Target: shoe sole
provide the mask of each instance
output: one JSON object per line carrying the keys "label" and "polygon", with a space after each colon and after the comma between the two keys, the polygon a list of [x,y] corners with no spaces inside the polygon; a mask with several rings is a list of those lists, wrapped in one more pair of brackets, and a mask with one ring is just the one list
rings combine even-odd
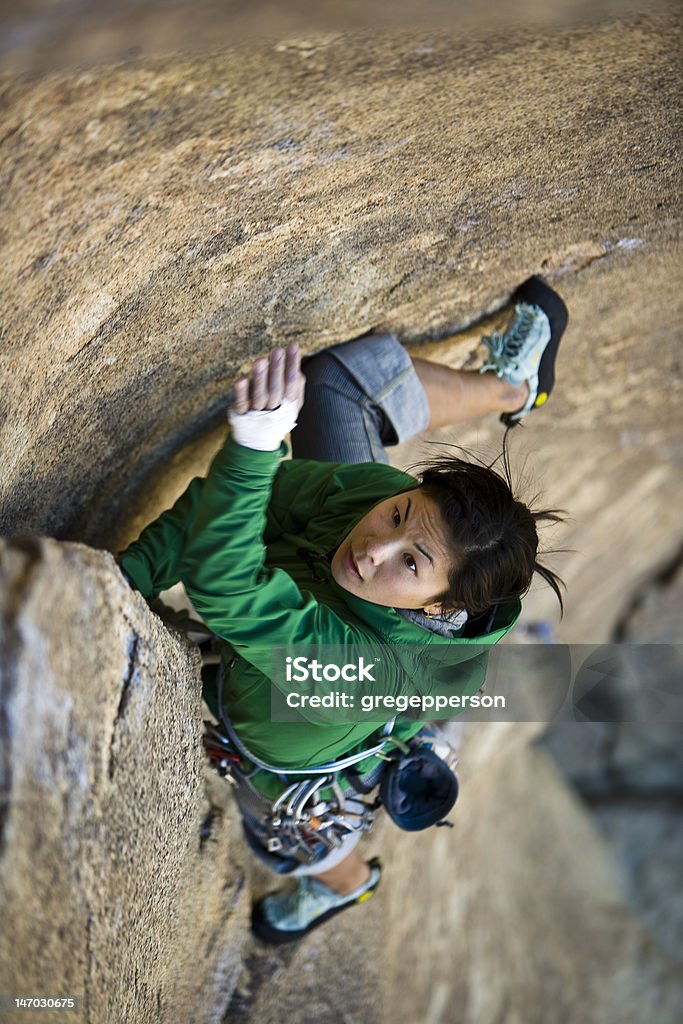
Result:
{"label": "shoe sole", "polygon": [[[555,380],[554,369],[556,354],[562,337],[568,322],[568,310],[560,296],[539,278],[534,276],[525,281],[515,292],[512,301],[517,303],[521,301],[539,306],[548,317],[551,330],[551,337],[543,353],[538,370],[538,384],[536,401],[526,415],[545,403],[553,389]],[[519,424],[524,417],[514,419],[515,413],[503,413],[499,419],[508,427],[513,427]]]}
{"label": "shoe sole", "polygon": [[[305,928],[297,930],[281,930],[273,927],[264,916],[261,901],[252,908],[251,923],[252,933],[264,943],[280,945],[299,940],[341,912],[366,901],[374,894],[381,880],[381,872],[380,876],[375,884],[369,888],[359,897],[352,901],[333,908],[316,918]],[[368,864],[382,868],[379,861],[374,858]]]}

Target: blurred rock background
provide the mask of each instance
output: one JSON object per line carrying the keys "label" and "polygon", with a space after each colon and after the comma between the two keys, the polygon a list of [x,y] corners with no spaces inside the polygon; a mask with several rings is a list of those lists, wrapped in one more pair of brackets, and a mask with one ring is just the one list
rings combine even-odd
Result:
{"label": "blurred rock background", "polygon": [[[531,273],[544,273],[566,298],[571,315],[551,404],[512,436],[513,457],[528,490],[572,517],[547,543],[568,550],[549,559],[569,584],[563,621],[540,584],[526,600],[524,626],[575,644],[681,642],[682,499],[680,197],[680,17],[672,4],[458,5],[316,5],[294,5],[32,3],[0,10],[2,77],[0,529],[6,536],[0,561],[2,684],[0,707],[0,992],[83,995],[83,1021],[271,1021],[620,1022],[680,1020],[681,726],[671,722],[470,725],[453,730],[462,746],[462,793],[453,830],[408,837],[385,822],[367,845],[384,853],[387,877],[375,901],[291,950],[272,952],[251,942],[246,925],[251,894],[269,884],[245,856],[226,787],[202,770],[196,654],[125,588],[110,557],[207,464],[220,439],[230,383],[254,356],[296,337],[308,352],[374,329],[391,328],[426,356],[476,367],[480,334],[506,317],[513,288]],[[492,417],[434,437],[479,451],[499,448],[502,428]],[[406,466],[425,452],[421,442],[392,453]]]}

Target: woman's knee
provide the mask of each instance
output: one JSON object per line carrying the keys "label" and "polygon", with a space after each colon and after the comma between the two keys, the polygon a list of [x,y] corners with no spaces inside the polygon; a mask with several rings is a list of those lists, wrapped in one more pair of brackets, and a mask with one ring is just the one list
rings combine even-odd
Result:
{"label": "woman's knee", "polygon": [[326,386],[337,382],[342,368],[337,360],[325,350],[321,351],[305,357],[302,361],[301,367],[308,385],[319,385]]}

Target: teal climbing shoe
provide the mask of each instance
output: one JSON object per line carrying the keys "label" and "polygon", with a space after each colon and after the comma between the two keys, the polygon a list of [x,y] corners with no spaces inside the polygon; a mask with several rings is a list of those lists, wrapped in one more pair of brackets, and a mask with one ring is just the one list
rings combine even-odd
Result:
{"label": "teal climbing shoe", "polygon": [[312,876],[304,876],[297,880],[297,885],[293,890],[269,895],[257,903],[252,910],[252,929],[255,935],[263,941],[272,944],[288,943],[299,939],[335,915],[351,906],[364,902],[372,896],[381,879],[381,865],[379,859],[375,858],[369,861],[370,877],[364,885],[344,896],[338,894]]}
{"label": "teal climbing shoe", "polygon": [[522,284],[513,297],[515,304],[514,314],[505,332],[494,331],[491,336],[482,339],[489,350],[489,360],[479,372],[493,371],[501,378],[515,385],[528,381],[529,395],[524,407],[514,412],[501,414],[500,420],[507,426],[514,426],[526,415],[546,402],[554,386],[554,366],[558,347],[568,321],[567,309],[559,295],[537,277],[532,277]]}

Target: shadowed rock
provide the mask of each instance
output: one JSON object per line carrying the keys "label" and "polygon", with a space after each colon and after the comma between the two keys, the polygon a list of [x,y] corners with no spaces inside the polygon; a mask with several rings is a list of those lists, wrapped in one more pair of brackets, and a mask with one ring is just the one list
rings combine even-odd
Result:
{"label": "shadowed rock", "polygon": [[247,898],[241,872],[229,858],[228,817],[215,808],[210,838],[200,842],[200,830],[210,808],[204,791],[200,688],[196,655],[178,634],[171,633],[123,581],[110,555],[75,544],[20,539],[0,542],[1,655],[0,738],[2,753],[0,784],[0,990],[9,995],[74,995],[83,997],[83,1021],[213,1020],[226,1002],[240,968],[239,938],[246,929]]}

